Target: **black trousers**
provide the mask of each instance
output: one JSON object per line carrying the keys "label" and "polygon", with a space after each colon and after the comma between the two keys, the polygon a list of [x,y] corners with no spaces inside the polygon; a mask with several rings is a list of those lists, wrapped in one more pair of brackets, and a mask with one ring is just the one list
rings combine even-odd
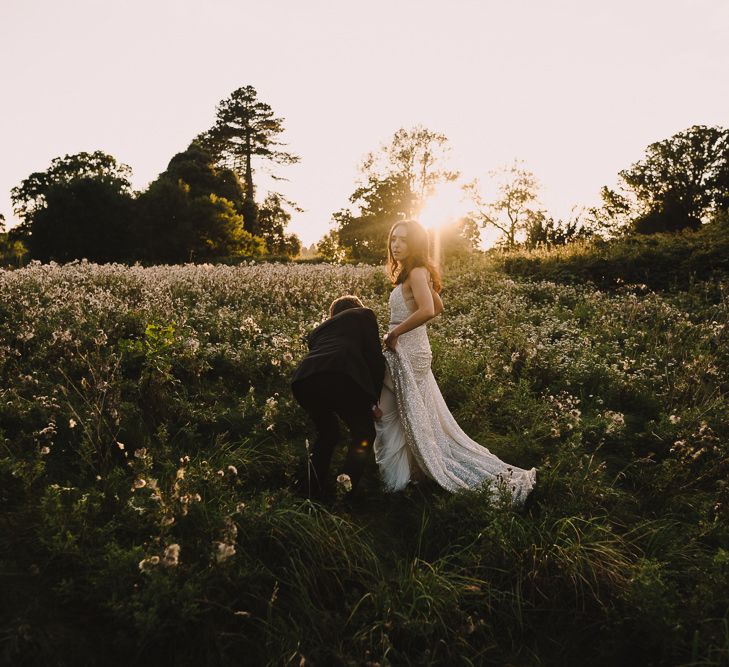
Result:
{"label": "black trousers", "polygon": [[321,496],[334,449],[339,442],[340,430],[337,415],[342,419],[349,429],[351,437],[345,462],[342,472],[350,476],[353,493],[362,476],[369,452],[372,448],[376,432],[371,408],[374,402],[358,384],[346,374],[334,372],[322,372],[294,381],[291,386],[295,398],[308,413],[315,425],[317,436],[310,453],[307,477],[310,495]]}

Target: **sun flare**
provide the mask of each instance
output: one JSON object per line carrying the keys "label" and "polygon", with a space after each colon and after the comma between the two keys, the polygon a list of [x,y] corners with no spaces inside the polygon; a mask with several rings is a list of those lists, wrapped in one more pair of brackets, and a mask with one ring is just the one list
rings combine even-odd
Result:
{"label": "sun flare", "polygon": [[435,190],[426,200],[420,214],[420,223],[425,227],[432,230],[448,225],[467,213],[467,205],[465,201],[465,196],[461,188],[455,182],[447,182],[437,186]]}

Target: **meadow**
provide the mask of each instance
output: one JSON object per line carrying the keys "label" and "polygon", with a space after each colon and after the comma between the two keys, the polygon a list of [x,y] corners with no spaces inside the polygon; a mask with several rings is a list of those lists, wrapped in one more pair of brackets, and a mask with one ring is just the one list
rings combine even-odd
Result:
{"label": "meadow", "polygon": [[81,262],[40,264],[0,272],[0,657],[6,664],[21,665],[283,665],[729,665],[729,279],[700,280],[681,290],[655,291],[642,282],[608,288],[507,275],[487,256],[445,266],[443,297],[446,311],[429,325],[434,372],[453,415],[469,435],[518,467],[538,467],[537,485],[525,507],[513,507],[506,496],[491,502],[488,488],[452,495],[426,483],[389,496],[381,490],[374,461],[369,461],[359,502],[322,505],[294,496],[290,489],[314,433],[289,391],[289,377],[305,352],[304,335],[325,318],[330,300],[345,293],[358,293],[386,331],[388,284],[382,267],[276,264],[133,266]]}

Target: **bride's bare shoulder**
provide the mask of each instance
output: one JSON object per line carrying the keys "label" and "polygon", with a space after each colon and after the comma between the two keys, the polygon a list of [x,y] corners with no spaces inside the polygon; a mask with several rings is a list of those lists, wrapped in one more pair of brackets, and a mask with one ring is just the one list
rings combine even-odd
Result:
{"label": "bride's bare shoulder", "polygon": [[409,271],[408,280],[417,280],[418,282],[423,281],[427,282],[429,280],[430,276],[429,272],[427,268],[423,266],[416,266]]}
{"label": "bride's bare shoulder", "polygon": [[426,267],[418,266],[411,269],[404,283],[404,287],[409,293],[413,293],[413,288],[418,289],[425,287],[429,284],[430,275],[428,270]]}

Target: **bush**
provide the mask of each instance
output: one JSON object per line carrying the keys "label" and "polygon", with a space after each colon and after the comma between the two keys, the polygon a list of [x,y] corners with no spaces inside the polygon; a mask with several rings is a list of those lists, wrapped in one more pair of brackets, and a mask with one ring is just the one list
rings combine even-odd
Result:
{"label": "bush", "polygon": [[548,250],[520,251],[491,251],[489,255],[495,264],[511,275],[576,284],[590,283],[601,289],[611,289],[624,284],[645,284],[648,288],[656,290],[686,289],[696,282],[729,276],[729,212],[725,212],[695,231],[689,229],[674,233],[660,233],[649,235],[634,234],[609,241],[600,240],[576,242]]}

